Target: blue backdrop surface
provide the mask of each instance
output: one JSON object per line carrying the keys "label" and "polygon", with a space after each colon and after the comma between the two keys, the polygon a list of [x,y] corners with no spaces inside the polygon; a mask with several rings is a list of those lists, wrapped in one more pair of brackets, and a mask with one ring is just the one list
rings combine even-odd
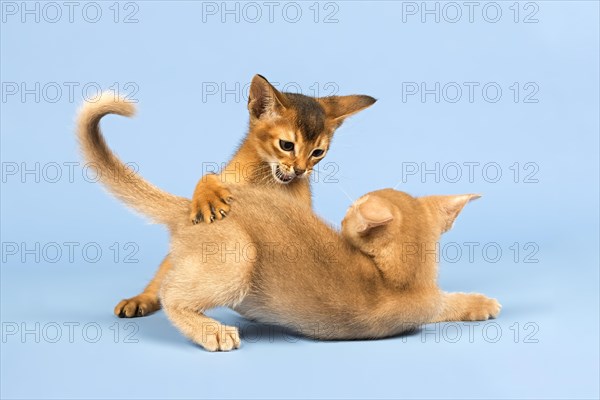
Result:
{"label": "blue backdrop surface", "polygon": [[[1,38],[2,265],[1,270],[1,398],[326,398],[599,398],[599,9],[597,1],[447,2],[340,1],[330,2],[18,2],[2,1]],[[336,225],[353,199],[373,189],[395,187],[415,195],[482,192],[484,198],[468,206],[441,243],[440,285],[448,291],[477,291],[499,299],[504,307],[498,319],[486,322],[431,325],[409,335],[377,341],[316,342],[288,335],[277,328],[253,325],[228,310],[214,310],[211,315],[243,326],[245,341],[238,352],[210,354],[187,342],[160,312],[147,318],[124,320],[111,315],[117,300],[137,294],[152,275],[167,250],[168,237],[162,227],[149,225],[102,191],[92,171],[80,159],[73,131],[77,106],[101,88],[119,91],[140,103],[136,119],[109,117],[102,124],[111,147],[150,181],[171,192],[189,196],[201,173],[228,159],[247,128],[246,95],[252,75],[262,73],[281,89],[315,95],[366,93],[379,99],[374,106],[352,118],[340,130],[313,183],[315,211]]]}

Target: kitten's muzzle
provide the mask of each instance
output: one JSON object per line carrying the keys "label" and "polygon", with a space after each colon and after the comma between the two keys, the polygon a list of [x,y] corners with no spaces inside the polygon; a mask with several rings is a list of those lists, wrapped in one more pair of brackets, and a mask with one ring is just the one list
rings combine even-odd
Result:
{"label": "kitten's muzzle", "polygon": [[286,184],[290,182],[296,178],[296,175],[293,173],[287,173],[283,172],[280,166],[276,166],[273,171],[273,175],[278,182]]}

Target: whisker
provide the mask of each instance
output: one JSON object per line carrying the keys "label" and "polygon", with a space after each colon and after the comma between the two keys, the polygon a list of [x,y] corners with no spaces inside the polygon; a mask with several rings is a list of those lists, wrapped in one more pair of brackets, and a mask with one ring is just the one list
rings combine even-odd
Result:
{"label": "whisker", "polygon": [[355,201],[343,188],[341,185],[338,185],[338,187],[346,196],[353,204]]}

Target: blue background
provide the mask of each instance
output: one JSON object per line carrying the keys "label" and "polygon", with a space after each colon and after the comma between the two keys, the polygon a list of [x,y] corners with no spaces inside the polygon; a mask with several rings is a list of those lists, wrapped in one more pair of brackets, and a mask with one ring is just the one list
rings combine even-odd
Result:
{"label": "blue background", "polygon": [[[233,15],[203,15],[203,3],[144,1],[119,5],[118,23],[114,22],[113,2],[98,2],[103,14],[97,24],[85,21],[78,6],[71,24],[66,7],[56,23],[51,9],[36,22],[33,16],[3,12],[1,47],[3,91],[1,121],[2,190],[1,349],[2,398],[192,398],[336,397],[341,398],[599,398],[598,156],[599,152],[599,9],[596,1],[539,1],[530,6],[519,3],[519,22],[514,22],[513,2],[498,2],[503,14],[496,24],[482,18],[482,1],[470,23],[464,5],[462,18],[454,24],[452,8],[436,23],[431,15],[403,15],[404,3],[353,1],[318,4],[318,23],[314,22],[313,2],[298,3],[303,15],[295,24],[282,17],[282,1],[269,22],[265,5],[261,20],[253,24],[254,12],[239,2],[239,23]],[[210,82],[246,85],[256,72],[281,85],[293,83],[306,94],[328,94],[333,86],[340,94],[365,93],[380,100],[371,108],[352,118],[339,131],[320,172],[333,175],[314,184],[315,211],[337,225],[352,199],[376,188],[395,187],[415,195],[482,192],[484,198],[468,206],[441,244],[462,248],[462,256],[449,252],[440,265],[440,286],[449,291],[477,291],[499,299],[504,307],[499,318],[491,323],[428,326],[410,335],[378,341],[318,342],[295,338],[267,327],[249,327],[261,340],[246,340],[238,352],[210,354],[187,342],[160,312],[147,318],[120,321],[111,312],[118,300],[137,294],[151,277],[168,248],[164,228],[147,224],[82,176],[82,165],[74,166],[72,180],[64,163],[81,162],[72,128],[85,83],[117,87],[139,101],[139,114],[133,121],[111,116],[102,123],[110,145],[124,160],[135,163],[145,178],[170,192],[190,196],[205,162],[225,162],[245,132],[247,121],[244,97],[209,95],[202,89]],[[436,84],[479,82],[472,103],[466,93],[455,103],[429,95],[422,99],[403,93],[403,82]],[[440,162],[440,177],[401,174],[413,165],[431,167]],[[497,103],[484,100],[480,88],[493,81],[503,90]],[[40,82],[39,103],[33,95],[9,95],[13,83],[33,88]],[[503,174],[497,182],[480,170],[485,163],[496,163]],[[228,310],[214,310],[213,315],[228,322],[248,324]],[[39,175],[6,174],[13,166],[33,168],[39,163]],[[97,263],[80,251],[87,244],[103,251]],[[529,82],[539,89],[529,104],[522,100]],[[6,333],[16,327],[37,330],[38,336]],[[481,163],[470,182],[464,162]],[[489,243],[503,251],[500,257],[480,251]],[[452,163],[463,165],[461,178],[453,182]],[[515,103],[510,85],[518,81],[522,96]],[[479,243],[471,260],[464,242]],[[34,248],[38,242],[41,251],[21,257],[24,248]],[[522,22],[537,7],[537,23]],[[135,11],[136,23],[122,23],[124,16]],[[78,83],[71,100],[65,81]],[[71,341],[65,323],[78,323]],[[64,89],[60,96],[47,85],[54,81]],[[70,260],[65,242],[78,243]],[[325,15],[333,12],[337,22],[324,24]],[[534,171],[534,182],[524,182],[526,173]],[[61,175],[54,184],[56,167],[61,166]],[[103,332],[96,344],[94,327]],[[515,183],[514,162],[521,172]],[[83,325],[96,323],[84,334]],[[55,323],[63,328],[56,338]],[[513,242],[521,249],[515,258]]]}

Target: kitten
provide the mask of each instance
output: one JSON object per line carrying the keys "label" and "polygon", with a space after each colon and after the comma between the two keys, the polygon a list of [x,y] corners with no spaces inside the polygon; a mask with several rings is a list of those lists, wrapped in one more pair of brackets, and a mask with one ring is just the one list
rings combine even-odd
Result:
{"label": "kitten", "polygon": [[[201,178],[195,189],[190,209],[190,219],[194,224],[203,221],[207,223],[224,218],[230,211],[231,193],[225,184],[273,186],[294,196],[293,203],[311,204],[311,190],[308,178],[316,164],[324,158],[330,146],[333,134],[346,118],[372,105],[375,101],[373,97],[362,95],[336,96],[317,98],[297,94],[280,92],[263,77],[257,74],[251,82],[248,105],[250,122],[248,134],[231,160],[219,175],[209,174]],[[154,277],[141,294],[118,303],[114,310],[116,315],[122,317],[135,317],[147,315],[159,309],[158,289],[163,278],[172,265],[166,256]],[[88,104],[80,117],[80,126],[93,131],[103,115],[116,112],[112,109],[120,107],[108,93],[104,99]]]}
{"label": "kitten", "polygon": [[[376,191],[363,196],[350,207],[342,223],[341,233],[334,230],[313,214],[308,204],[293,202],[294,194],[269,187],[231,185],[227,187],[243,210],[218,223],[199,227],[189,224],[189,200],[162,191],[126,169],[107,147],[96,125],[78,127],[84,158],[99,169],[103,184],[115,195],[136,210],[169,227],[171,234],[170,258],[173,264],[160,289],[161,302],[168,317],[189,339],[211,351],[227,351],[241,346],[238,328],[225,326],[203,314],[208,308],[227,306],[256,321],[285,326],[305,335],[318,339],[342,339],[379,338],[398,334],[426,323],[457,320],[484,320],[498,316],[501,306],[497,301],[480,294],[445,293],[437,287],[436,244],[441,234],[449,230],[464,206],[479,195],[431,196],[418,198],[390,189]],[[130,116],[134,112],[131,104],[120,102],[113,112]],[[116,170],[120,179],[112,179]]]}
{"label": "kitten", "polygon": [[278,92],[263,76],[257,75],[252,80],[249,92],[248,108],[250,117],[248,134],[227,166],[219,175],[208,175],[201,178],[193,194],[190,218],[193,222],[220,220],[231,210],[227,200],[231,196],[224,184],[233,183],[259,184],[266,186],[276,186],[295,195],[306,204],[310,204],[311,198],[308,176],[312,173],[314,166],[324,158],[329,148],[333,134],[346,118],[372,105],[376,100],[372,97],[363,95],[335,96],[320,98],[315,98],[299,94]]}

